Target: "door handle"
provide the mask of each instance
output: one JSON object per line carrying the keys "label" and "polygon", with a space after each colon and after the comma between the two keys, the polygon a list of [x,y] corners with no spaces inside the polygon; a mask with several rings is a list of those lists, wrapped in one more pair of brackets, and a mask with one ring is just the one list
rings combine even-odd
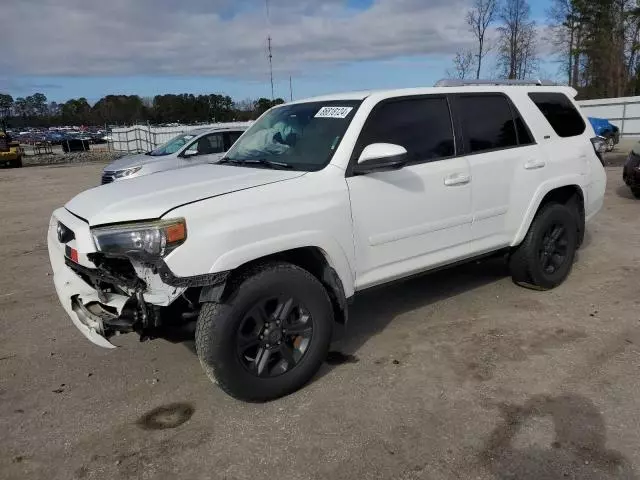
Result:
{"label": "door handle", "polygon": [[546,166],[546,162],[545,162],[541,160],[530,160],[525,163],[524,166],[525,169],[530,170],[538,169],[542,168]]}
{"label": "door handle", "polygon": [[470,176],[462,174],[456,173],[458,174],[453,174],[444,178],[444,186],[454,186],[468,184],[471,180]]}

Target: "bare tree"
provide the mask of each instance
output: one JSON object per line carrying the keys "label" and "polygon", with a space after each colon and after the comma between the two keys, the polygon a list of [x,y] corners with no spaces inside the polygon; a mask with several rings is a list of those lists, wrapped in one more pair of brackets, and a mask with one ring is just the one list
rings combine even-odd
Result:
{"label": "bare tree", "polygon": [[498,29],[499,33],[499,54],[498,63],[502,66],[504,76],[509,79],[523,79],[532,74],[537,67],[536,40],[536,26],[534,21],[530,20],[530,7],[527,0],[506,0],[497,15],[501,23]]}
{"label": "bare tree", "polygon": [[550,25],[551,33],[551,42],[554,46],[559,57],[567,77],[569,85],[578,87],[581,49],[582,29],[580,18],[580,14],[574,0],[554,0],[547,12],[547,19]]}
{"label": "bare tree", "polygon": [[469,77],[473,70],[474,66],[474,54],[470,51],[464,51],[460,52],[457,52],[453,60],[453,69],[448,69],[446,73],[448,77],[453,78],[464,79]]}
{"label": "bare tree", "polygon": [[497,10],[497,0],[474,0],[474,3],[470,11],[467,13],[466,20],[478,42],[478,52],[476,56],[477,62],[477,67],[476,78],[480,79],[482,61],[490,49],[485,46],[486,32],[491,23],[494,21]]}

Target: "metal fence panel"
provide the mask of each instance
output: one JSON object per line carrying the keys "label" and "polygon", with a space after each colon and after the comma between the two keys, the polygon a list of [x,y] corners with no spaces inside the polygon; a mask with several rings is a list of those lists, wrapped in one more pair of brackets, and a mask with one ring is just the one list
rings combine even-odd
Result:
{"label": "metal fence panel", "polygon": [[111,140],[109,144],[110,149],[117,151],[132,153],[139,153],[149,151],[166,142],[175,136],[195,129],[206,128],[237,127],[249,127],[253,122],[230,122],[228,123],[215,123],[203,125],[179,125],[167,127],[160,127],[145,125],[136,125],[129,127],[119,127],[111,129]]}

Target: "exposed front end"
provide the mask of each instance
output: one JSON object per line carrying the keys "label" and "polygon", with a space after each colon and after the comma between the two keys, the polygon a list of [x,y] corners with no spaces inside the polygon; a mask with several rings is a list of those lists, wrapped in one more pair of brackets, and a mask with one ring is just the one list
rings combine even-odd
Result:
{"label": "exposed front end", "polygon": [[[62,207],[53,213],[48,230],[48,246],[56,291],[63,307],[75,325],[89,340],[102,347],[111,348],[113,338],[119,334],[135,332],[143,339],[166,336],[170,332],[177,332],[197,318],[199,288],[193,288],[225,281],[226,274],[215,274],[198,277],[175,277],[161,257],[135,258],[134,252],[115,254],[102,252],[97,238],[102,240],[104,250],[114,249],[113,242],[117,235],[138,239],[130,230],[110,227],[115,234],[106,228],[107,236],[98,237],[86,222]],[[105,247],[107,241],[112,243]]]}

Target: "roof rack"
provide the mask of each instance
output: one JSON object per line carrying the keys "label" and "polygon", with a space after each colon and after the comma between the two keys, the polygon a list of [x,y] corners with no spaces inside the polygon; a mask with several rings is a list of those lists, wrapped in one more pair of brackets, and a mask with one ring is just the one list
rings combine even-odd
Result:
{"label": "roof rack", "polygon": [[443,79],[436,82],[435,87],[449,87],[474,86],[487,86],[491,85],[496,86],[558,86],[558,83],[548,80],[475,80],[453,79]]}

